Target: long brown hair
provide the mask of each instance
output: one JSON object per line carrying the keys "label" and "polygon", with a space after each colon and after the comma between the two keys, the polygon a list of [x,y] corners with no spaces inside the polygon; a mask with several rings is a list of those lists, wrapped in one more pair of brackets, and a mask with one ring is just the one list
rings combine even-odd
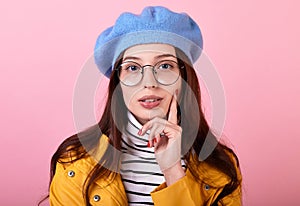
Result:
{"label": "long brown hair", "polygon": [[[201,181],[197,175],[197,167],[193,167],[191,163],[191,156],[193,152],[199,155],[205,141],[208,139],[211,145],[215,146],[211,154],[203,161],[227,175],[231,179],[230,183],[226,185],[213,204],[216,205],[219,200],[233,192],[241,183],[239,179],[235,165],[239,166],[238,159],[233,151],[225,145],[220,143],[210,129],[202,110],[200,86],[196,73],[184,53],[178,49],[176,50],[179,66],[185,67],[181,71],[181,76],[186,82],[191,89],[192,94],[188,94],[188,92],[181,92],[182,99],[186,98],[190,95],[194,95],[197,101],[200,120],[196,134],[196,138],[192,143],[188,143],[188,138],[183,138],[182,147],[190,146],[184,157],[187,167],[191,172],[195,178]],[[125,125],[127,121],[127,109],[123,99],[122,92],[119,86],[119,79],[116,70],[113,70],[110,79],[108,89],[108,95],[104,111],[100,120],[97,124],[77,134],[71,136],[62,142],[52,157],[51,162],[49,187],[54,176],[57,162],[64,163],[62,159],[72,154],[72,162],[76,161],[85,157],[89,156],[88,152],[97,147],[102,133],[108,135],[110,144],[118,151],[120,150],[121,136],[120,128],[117,128],[114,115],[118,116],[119,125]],[[82,189],[82,194],[87,206],[90,206],[89,199],[89,193],[91,185],[97,178],[105,176],[112,181],[117,173],[108,169],[114,167],[119,163],[118,154],[112,154],[106,151],[96,166],[90,171]],[[178,116],[181,120],[185,118],[185,124],[181,124],[184,134],[185,130],[185,125],[189,125],[189,121],[193,121],[191,111],[186,104],[182,101],[182,105],[178,106],[179,111]],[[235,157],[234,161],[230,156],[230,152]],[[198,165],[202,162],[197,159]],[[40,202],[40,203],[49,197],[49,195]],[[116,66],[122,61],[120,60]],[[112,97],[116,94],[116,98]],[[185,134],[183,137],[187,137]]]}

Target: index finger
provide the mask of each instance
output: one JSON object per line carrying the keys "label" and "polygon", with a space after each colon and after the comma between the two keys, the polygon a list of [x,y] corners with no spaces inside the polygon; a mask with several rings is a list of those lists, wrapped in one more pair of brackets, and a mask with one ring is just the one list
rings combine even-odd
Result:
{"label": "index finger", "polygon": [[171,101],[169,113],[168,117],[168,121],[172,123],[177,124],[177,96],[175,92]]}

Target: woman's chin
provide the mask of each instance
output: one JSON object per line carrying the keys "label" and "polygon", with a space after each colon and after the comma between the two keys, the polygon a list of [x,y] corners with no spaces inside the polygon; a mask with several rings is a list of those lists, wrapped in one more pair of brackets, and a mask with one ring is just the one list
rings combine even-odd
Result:
{"label": "woman's chin", "polygon": [[156,109],[146,110],[142,110],[138,112],[131,111],[139,122],[143,124],[144,124],[150,120],[151,120],[156,117],[161,118],[165,118],[166,116],[166,112],[165,112],[160,108],[161,109],[157,108]]}

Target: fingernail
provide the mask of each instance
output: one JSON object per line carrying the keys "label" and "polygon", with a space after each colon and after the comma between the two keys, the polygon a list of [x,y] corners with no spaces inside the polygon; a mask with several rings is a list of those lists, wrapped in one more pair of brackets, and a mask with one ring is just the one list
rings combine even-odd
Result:
{"label": "fingernail", "polygon": [[149,140],[147,146],[149,149],[150,145],[150,141]]}
{"label": "fingernail", "polygon": [[155,137],[154,139],[154,143],[157,143],[157,139]]}
{"label": "fingernail", "polygon": [[138,132],[138,135],[141,135],[142,131],[141,128]]}

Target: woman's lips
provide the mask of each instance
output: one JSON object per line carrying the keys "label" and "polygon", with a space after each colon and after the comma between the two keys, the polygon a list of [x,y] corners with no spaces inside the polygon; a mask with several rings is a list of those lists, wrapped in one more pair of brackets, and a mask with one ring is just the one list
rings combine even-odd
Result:
{"label": "woman's lips", "polygon": [[160,103],[162,99],[163,98],[154,95],[150,95],[148,96],[144,96],[138,100],[141,106],[142,106],[147,109],[151,109],[158,106]]}

